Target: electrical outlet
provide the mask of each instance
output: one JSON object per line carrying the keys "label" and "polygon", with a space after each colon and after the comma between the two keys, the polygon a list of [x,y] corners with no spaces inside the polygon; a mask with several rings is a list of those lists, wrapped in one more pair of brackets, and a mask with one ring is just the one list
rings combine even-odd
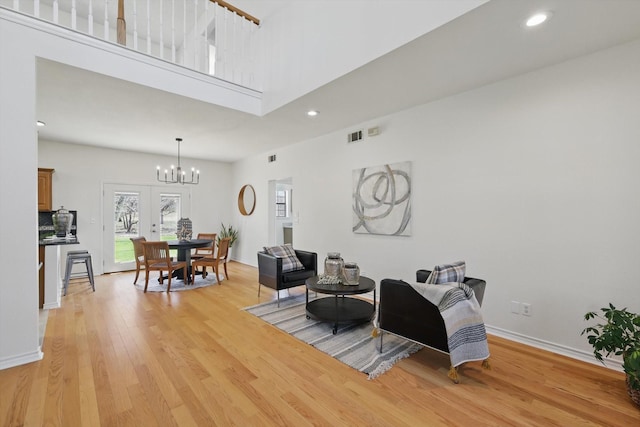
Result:
{"label": "electrical outlet", "polygon": [[511,301],[511,313],[518,314],[520,314],[520,303],[516,301]]}
{"label": "electrical outlet", "polygon": [[522,314],[526,316],[531,316],[532,314],[532,309],[531,304],[527,303],[523,303],[521,304],[522,310]]}

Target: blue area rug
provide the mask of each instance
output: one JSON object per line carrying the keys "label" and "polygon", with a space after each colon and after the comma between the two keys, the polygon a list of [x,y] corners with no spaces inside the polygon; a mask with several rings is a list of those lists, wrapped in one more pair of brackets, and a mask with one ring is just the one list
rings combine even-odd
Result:
{"label": "blue area rug", "polygon": [[333,323],[314,320],[306,318],[305,301],[305,295],[280,299],[279,309],[276,301],[266,303],[243,309],[254,315],[350,366],[355,369],[368,375],[368,379],[372,379],[387,371],[398,361],[420,350],[422,346],[389,334],[385,334],[383,352],[377,351],[381,339],[372,337],[373,325],[369,323],[356,325],[341,325],[336,335],[332,334]]}

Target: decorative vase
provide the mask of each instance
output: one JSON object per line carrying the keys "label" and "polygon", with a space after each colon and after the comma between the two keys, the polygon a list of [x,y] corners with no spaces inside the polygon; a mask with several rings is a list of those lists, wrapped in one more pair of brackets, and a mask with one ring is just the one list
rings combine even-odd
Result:
{"label": "decorative vase", "polygon": [[344,280],[347,285],[358,285],[360,276],[360,270],[357,263],[352,262],[348,262],[344,264],[343,271]]}
{"label": "decorative vase", "polygon": [[341,276],[344,265],[344,261],[341,257],[339,252],[329,252],[325,258],[324,267],[324,272],[325,276],[336,277],[336,278]]}
{"label": "decorative vase", "polygon": [[65,237],[70,234],[73,221],[73,214],[64,208],[64,206],[60,206],[62,207],[52,215],[54,227],[55,232],[57,237]]}
{"label": "decorative vase", "polygon": [[192,221],[188,218],[181,218],[177,223],[177,232],[176,234],[178,239],[182,241],[190,241],[192,238]]}

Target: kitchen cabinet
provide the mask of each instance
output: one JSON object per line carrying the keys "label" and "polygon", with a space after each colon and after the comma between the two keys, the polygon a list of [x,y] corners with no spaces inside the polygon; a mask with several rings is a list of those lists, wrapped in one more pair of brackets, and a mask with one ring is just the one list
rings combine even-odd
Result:
{"label": "kitchen cabinet", "polygon": [[38,168],[38,211],[52,211],[52,175],[55,169]]}

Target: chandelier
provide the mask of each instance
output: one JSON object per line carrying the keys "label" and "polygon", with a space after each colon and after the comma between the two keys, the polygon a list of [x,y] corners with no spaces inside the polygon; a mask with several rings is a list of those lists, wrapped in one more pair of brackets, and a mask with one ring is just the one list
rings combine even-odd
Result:
{"label": "chandelier", "polygon": [[182,138],[176,138],[178,146],[177,168],[171,165],[171,172],[169,177],[169,170],[165,169],[164,172],[164,178],[161,178],[160,170],[160,166],[157,166],[157,180],[169,184],[175,183],[182,184],[198,184],[200,171],[192,167],[191,170],[191,176],[190,180],[187,180],[186,175],[186,171],[182,170],[180,160],[180,143],[182,142]]}

